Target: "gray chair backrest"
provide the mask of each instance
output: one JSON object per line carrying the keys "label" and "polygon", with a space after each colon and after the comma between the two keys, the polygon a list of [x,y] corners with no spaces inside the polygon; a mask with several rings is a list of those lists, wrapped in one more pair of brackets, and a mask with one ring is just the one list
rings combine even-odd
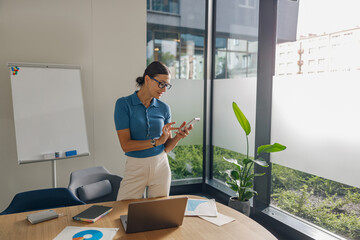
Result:
{"label": "gray chair backrest", "polygon": [[[117,196],[120,185],[122,179],[120,176],[112,174],[105,168],[101,166],[97,166],[99,167],[94,167],[75,171],[70,174],[70,180],[68,188],[78,199],[87,203],[93,203],[111,201],[116,201]],[[111,186],[109,185],[108,182],[110,182]]]}

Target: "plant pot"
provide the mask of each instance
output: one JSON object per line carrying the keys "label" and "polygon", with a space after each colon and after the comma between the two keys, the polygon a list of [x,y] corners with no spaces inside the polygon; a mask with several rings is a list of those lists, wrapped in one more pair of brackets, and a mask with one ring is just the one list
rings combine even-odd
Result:
{"label": "plant pot", "polygon": [[250,202],[249,200],[245,201],[239,201],[237,197],[230,197],[229,201],[228,206],[242,213],[247,216],[250,216]]}

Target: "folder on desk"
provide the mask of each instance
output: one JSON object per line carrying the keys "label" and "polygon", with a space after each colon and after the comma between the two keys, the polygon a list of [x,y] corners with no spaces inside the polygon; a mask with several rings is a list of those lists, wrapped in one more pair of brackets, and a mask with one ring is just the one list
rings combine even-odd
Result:
{"label": "folder on desk", "polygon": [[201,216],[216,217],[218,214],[215,199],[188,199],[187,206],[185,214],[185,216]]}
{"label": "folder on desk", "polygon": [[73,217],[74,220],[84,221],[87,222],[91,222],[93,223],[100,219],[102,217],[109,213],[112,209],[112,207],[103,206],[97,205],[93,205],[84,211]]}

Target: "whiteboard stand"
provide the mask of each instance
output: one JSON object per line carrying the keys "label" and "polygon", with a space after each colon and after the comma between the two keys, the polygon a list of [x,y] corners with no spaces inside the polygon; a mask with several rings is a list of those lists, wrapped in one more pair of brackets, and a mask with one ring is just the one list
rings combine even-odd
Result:
{"label": "whiteboard stand", "polygon": [[23,161],[19,160],[19,164],[25,164],[39,162],[51,161],[52,163],[52,176],[53,174],[52,184],[53,188],[56,188],[57,186],[57,181],[56,166],[56,162],[57,160],[61,160],[75,158],[79,157],[90,156],[90,153],[88,152],[86,153],[84,153],[71,156],[67,157],[60,157],[55,159],[51,159],[33,160],[29,160]]}
{"label": "whiteboard stand", "polygon": [[53,180],[53,188],[56,188],[57,185],[56,180],[56,160],[52,160],[52,166]]}

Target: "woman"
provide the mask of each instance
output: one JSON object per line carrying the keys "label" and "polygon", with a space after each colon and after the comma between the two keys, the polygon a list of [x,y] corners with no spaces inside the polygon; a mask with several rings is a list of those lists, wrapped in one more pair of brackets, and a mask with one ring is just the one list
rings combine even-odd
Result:
{"label": "woman", "polygon": [[[172,125],[176,123],[171,121],[171,116],[170,107],[165,103],[159,100],[163,93],[171,88],[170,80],[171,78],[169,69],[162,63],[155,61],[150,64],[144,72],[143,76],[136,79],[137,84],[140,89],[129,96],[120,98],[116,102],[114,118],[120,144],[127,157],[125,168],[124,177],[121,183],[118,195],[117,200],[133,199],[137,199],[142,197],[146,186],[148,186],[148,197],[168,196],[169,194],[171,179],[171,172],[168,161],[167,153],[173,149],[181,139],[187,136],[192,128],[192,124],[189,128],[183,128],[187,122],[183,122],[179,128],[173,128]],[[178,130],[175,137],[172,136],[171,130]]]}

